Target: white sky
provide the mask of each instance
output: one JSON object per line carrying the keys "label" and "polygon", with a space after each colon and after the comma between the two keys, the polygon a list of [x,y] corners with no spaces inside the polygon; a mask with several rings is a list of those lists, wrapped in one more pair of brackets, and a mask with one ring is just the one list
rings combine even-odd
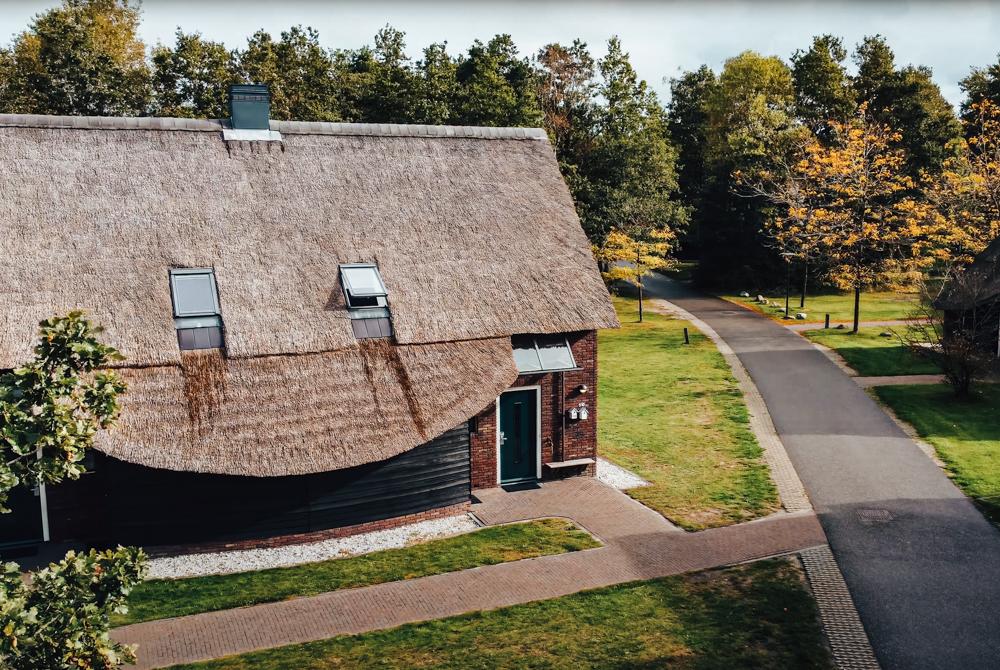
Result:
{"label": "white sky", "polygon": [[[316,28],[326,48],[354,48],[370,42],[375,32],[387,22],[406,32],[409,56],[418,57],[423,46],[434,41],[447,41],[453,54],[465,49],[476,38],[486,40],[496,33],[509,32],[524,54],[532,54],[545,43],[583,38],[598,57],[608,36],[619,34],[640,75],[652,84],[665,100],[668,88],[664,79],[706,63],[718,70],[725,59],[747,48],[787,58],[797,48],[806,48],[814,34],[831,33],[843,37],[850,50],[863,35],[881,33],[888,38],[900,64],[914,63],[930,66],[946,97],[955,105],[962,99],[957,83],[971,68],[996,62],[1000,46],[1000,6],[997,2],[780,2],[770,1],[662,2],[612,1],[594,2],[452,1],[400,2],[316,0],[144,0],[142,35],[147,44],[172,43],[176,27],[237,47],[259,27],[275,34],[296,23]],[[57,0],[0,0],[0,44],[24,28],[35,13],[56,4]]]}

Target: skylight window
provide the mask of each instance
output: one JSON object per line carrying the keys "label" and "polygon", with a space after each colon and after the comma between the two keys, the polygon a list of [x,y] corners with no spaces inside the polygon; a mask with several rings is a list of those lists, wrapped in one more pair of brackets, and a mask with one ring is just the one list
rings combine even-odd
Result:
{"label": "skylight window", "polygon": [[222,346],[222,323],[217,290],[213,270],[204,268],[180,268],[170,270],[170,284],[175,326],[177,330],[179,347],[183,350],[218,348]]}
{"label": "skylight window", "polygon": [[576,363],[567,340],[564,336],[515,336],[512,340],[514,358],[517,369],[521,373],[549,372],[576,369]]}
{"label": "skylight window", "polygon": [[349,308],[378,307],[386,307],[387,291],[376,266],[372,264],[351,264],[340,266],[342,284]]}
{"label": "skylight window", "polygon": [[356,339],[382,338],[391,337],[393,333],[387,298],[388,293],[377,267],[371,263],[341,264],[340,269],[341,283]]}

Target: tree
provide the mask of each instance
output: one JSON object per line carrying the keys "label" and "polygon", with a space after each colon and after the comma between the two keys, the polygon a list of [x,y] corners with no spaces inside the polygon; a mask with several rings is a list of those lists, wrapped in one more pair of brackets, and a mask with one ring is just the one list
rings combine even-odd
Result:
{"label": "tree", "polygon": [[[52,484],[79,477],[84,469],[82,461],[98,430],[110,427],[119,411],[117,398],[125,386],[114,372],[100,369],[121,358],[115,350],[97,340],[101,329],[92,326],[78,310],[42,322],[33,361],[0,377],[0,512],[10,512],[3,505],[12,489],[19,485]],[[127,594],[145,575],[145,556],[141,549],[119,548],[113,551],[69,552],[61,562],[23,578],[18,565],[6,562],[0,570],[0,667],[16,670],[66,670],[116,668],[135,659],[133,650],[109,640],[110,614],[124,611]]]}
{"label": "tree", "polygon": [[467,54],[459,58],[456,69],[457,91],[453,122],[464,125],[535,127],[540,125],[542,117],[538,102],[534,71],[526,58],[519,57],[517,49],[510,35],[498,35],[485,44],[477,39],[468,50]]}
{"label": "tree", "polygon": [[852,81],[860,104],[867,104],[869,112],[875,120],[898,131],[897,145],[907,152],[906,170],[911,177],[917,178],[921,172],[939,172],[943,162],[949,154],[947,148],[960,134],[960,127],[950,104],[944,98],[938,86],[933,82],[930,68],[910,66],[897,70],[893,52],[883,36],[867,36],[855,50],[854,59],[859,71]]}
{"label": "tree", "polygon": [[68,552],[63,560],[31,574],[26,581],[16,563],[7,563],[0,567],[0,667],[16,670],[78,670],[85,668],[100,670],[115,668],[135,661],[135,649],[113,642],[108,635],[111,614],[127,612],[126,601],[129,592],[144,578],[146,557],[142,549],[118,547],[114,550],[101,551],[91,550],[84,553]]}
{"label": "tree", "polygon": [[707,100],[706,154],[707,176],[700,222],[701,257],[697,272],[698,281],[722,284],[745,283],[759,285],[780,273],[784,276],[784,268],[774,250],[767,246],[761,231],[766,214],[765,204],[757,199],[741,197],[733,178],[733,174],[753,172],[773,166],[792,150],[809,131],[795,120],[795,93],[790,70],[779,58],[762,56],[748,51],[728,60]]}
{"label": "tree", "polygon": [[178,28],[173,49],[162,44],[154,48],[152,54],[153,71],[152,75],[155,115],[168,117],[221,118],[228,117],[227,99],[228,85],[236,81],[232,53],[221,43],[204,40],[199,33],[186,34]]}
{"label": "tree", "polygon": [[27,30],[16,36],[13,45],[3,58],[6,83],[0,87],[0,112],[73,115],[140,115],[146,112],[150,96],[150,80],[144,46],[137,33],[140,15],[139,9],[127,0],[64,0],[62,5],[36,16]]}
{"label": "tree", "polygon": [[561,159],[572,157],[579,159],[586,150],[595,111],[595,61],[588,51],[586,43],[575,39],[569,47],[556,43],[549,44],[541,48],[536,56],[538,67],[538,95],[544,126],[553,140],[553,145]]}
{"label": "tree", "polygon": [[235,69],[238,78],[241,82],[267,84],[271,95],[271,117],[275,119],[313,121],[335,121],[339,119],[337,94],[333,69],[333,59],[319,43],[318,33],[314,29],[295,26],[281,33],[281,40],[275,41],[266,31],[260,30],[249,39],[246,48],[234,53]]}
{"label": "tree", "polygon": [[414,123],[417,117],[417,99],[421,92],[419,77],[412,69],[405,51],[405,34],[387,25],[376,34],[374,48],[366,47],[353,51],[341,51],[336,54],[334,68],[336,72],[342,101],[342,116],[358,122],[379,123]]}
{"label": "tree", "polygon": [[643,289],[642,278],[654,270],[667,268],[673,265],[670,255],[674,236],[668,228],[642,227],[634,227],[629,233],[621,230],[615,230],[608,234],[604,242],[596,251],[596,257],[607,270],[601,272],[606,282],[626,281],[636,286],[638,290],[638,307],[639,321],[643,322]]}
{"label": "tree", "polygon": [[707,152],[709,108],[708,102],[717,83],[716,74],[707,66],[702,66],[697,70],[684,73],[670,82],[671,95],[669,104],[667,125],[671,140],[678,153],[678,186],[680,199],[692,213],[690,224],[681,237],[680,244],[689,253],[699,253],[703,248],[701,232],[706,223],[705,216],[710,175]]}
{"label": "tree", "polygon": [[961,117],[963,122],[967,123],[975,118],[979,114],[972,108],[977,104],[987,101],[1000,106],[1000,62],[981,68],[974,68],[969,75],[960,81],[960,86],[966,96],[961,106]]}
{"label": "tree", "polygon": [[847,52],[839,38],[827,34],[815,37],[809,49],[796,51],[791,57],[796,113],[800,120],[822,139],[830,134],[829,121],[847,122],[856,108],[855,96],[851,85],[849,76],[843,63],[847,56]]}
{"label": "tree", "polygon": [[425,124],[446,124],[450,122],[456,106],[457,74],[457,65],[447,51],[447,44],[443,42],[431,44],[423,50],[423,57],[415,66],[420,75],[417,82],[418,92],[413,103],[413,122]]}
{"label": "tree", "polygon": [[616,37],[608,42],[608,54],[597,63],[601,78],[597,93],[605,103],[596,110],[594,139],[586,163],[579,166],[590,187],[578,207],[584,229],[596,245],[602,246],[608,234],[617,229],[636,241],[648,238],[648,233],[636,231],[669,230],[671,238],[686,221],[688,211],[677,201],[676,152],[669,142],[665,114],[655,95],[637,75]]}
{"label": "tree", "polygon": [[765,224],[765,232],[780,245],[799,245],[805,240],[829,265],[832,279],[837,285],[854,290],[854,333],[859,329],[861,291],[881,278],[900,261],[919,260],[932,241],[932,232],[919,205],[907,195],[914,189],[914,181],[904,173],[905,151],[895,147],[899,140],[898,133],[872,119],[864,104],[850,124],[831,123],[836,140],[830,147],[811,140],[806,144],[801,160],[789,165],[786,174],[775,177],[768,185],[769,174],[756,184],[758,190],[783,209],[784,214],[770,217]]}
{"label": "tree", "polygon": [[41,322],[41,337],[32,362],[0,376],[0,511],[8,511],[3,506],[11,490],[18,485],[54,484],[66,479],[77,479],[84,471],[83,460],[87,450],[91,448],[96,431],[111,426],[119,411],[117,396],[126,388],[116,372],[101,369],[110,362],[122,359],[116,350],[98,341],[100,329],[91,325],[78,310],[66,315]]}
{"label": "tree", "polygon": [[926,175],[922,184],[924,194],[931,207],[928,211],[929,223],[937,232],[938,243],[935,249],[937,260],[947,263],[966,263],[1000,235],[1000,105],[986,98],[969,105],[964,122],[966,140],[958,141],[956,154],[945,161],[940,175]]}

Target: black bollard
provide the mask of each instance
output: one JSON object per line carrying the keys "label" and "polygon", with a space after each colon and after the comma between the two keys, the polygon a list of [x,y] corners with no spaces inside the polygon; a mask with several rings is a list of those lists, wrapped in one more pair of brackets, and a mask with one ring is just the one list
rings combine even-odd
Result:
{"label": "black bollard", "polygon": [[684,330],[684,343],[686,344],[690,344],[688,328],[686,327],[682,330]]}
{"label": "black bollard", "polygon": [[829,330],[830,326],[830,314],[826,314],[825,319],[825,324],[824,328]]}

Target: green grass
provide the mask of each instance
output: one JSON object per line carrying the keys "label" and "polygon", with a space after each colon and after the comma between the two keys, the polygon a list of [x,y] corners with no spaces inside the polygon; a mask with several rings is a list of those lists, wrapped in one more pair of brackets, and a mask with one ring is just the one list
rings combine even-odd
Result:
{"label": "green grass", "polygon": [[475,670],[552,669],[651,670],[661,668],[700,670],[766,668],[824,669],[833,667],[818,621],[816,608],[797,564],[790,559],[774,559],[720,570],[611,587],[503,609],[402,626],[398,628],[267,650],[193,665],[175,666],[174,670],[263,670],[402,669]]}
{"label": "green grass", "polygon": [[[861,294],[860,319],[864,321],[881,321],[906,319],[911,317],[919,303],[919,297],[917,293],[895,292],[872,292]],[[831,314],[831,322],[853,323],[853,293],[832,293],[817,295],[807,295],[805,308],[799,309],[799,296],[792,293],[789,314],[794,317],[796,312],[805,311],[808,316],[806,322],[823,323],[827,313]],[[727,294],[719,297],[747,306],[776,320],[784,321],[784,295],[765,295],[774,305],[766,307],[755,303],[756,295],[746,298],[735,295]]]}
{"label": "green grass", "polygon": [[[637,323],[637,301],[615,297],[615,305],[622,323],[621,329],[599,332],[599,450],[604,456],[650,481],[653,485],[629,490],[628,494],[656,510],[685,529],[695,530],[735,523],[768,514],[778,508],[777,495],[751,429],[745,402],[729,367],[712,342],[686,322],[646,310],[644,323]],[[683,327],[690,328],[691,345],[683,345]]]}
{"label": "green grass", "polygon": [[909,375],[918,374],[935,374],[941,371],[930,361],[914,356],[895,334],[891,337],[881,337],[882,332],[892,332],[892,329],[876,328],[861,328],[856,335],[849,330],[824,329],[808,331],[803,334],[811,340],[834,350],[861,376]]}
{"label": "green grass", "polygon": [[118,625],[276,601],[330,591],[408,579],[535,557],[593,548],[600,544],[590,535],[565,519],[543,519],[530,522],[489,527],[467,534],[354,557],[253,572],[170,580],[150,580],[139,585],[128,598],[129,612],[116,618],[112,624]]}
{"label": "green grass", "polygon": [[948,385],[913,385],[876,387],[875,392],[900,418],[913,426],[922,438],[933,445],[939,457],[945,464],[957,485],[980,506],[992,521],[1000,523],[1000,410],[1000,384],[984,384],[975,398],[967,400],[956,400]]}

